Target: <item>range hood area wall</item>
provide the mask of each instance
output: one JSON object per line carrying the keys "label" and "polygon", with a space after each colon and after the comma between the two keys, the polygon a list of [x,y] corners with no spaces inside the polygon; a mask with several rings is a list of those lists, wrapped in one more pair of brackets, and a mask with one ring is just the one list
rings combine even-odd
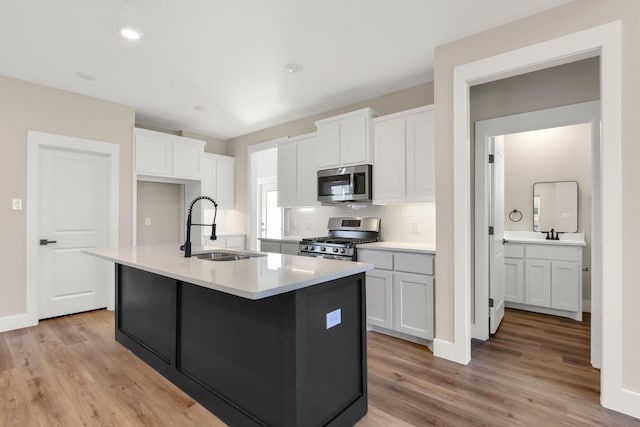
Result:
{"label": "range hood area wall", "polygon": [[414,204],[390,205],[386,206],[374,205],[346,205],[324,206],[305,208],[290,208],[285,211],[284,235],[307,237],[326,235],[328,217],[352,216],[361,217],[381,217],[381,240],[392,241],[401,241],[411,243],[435,244],[435,203],[416,203]]}

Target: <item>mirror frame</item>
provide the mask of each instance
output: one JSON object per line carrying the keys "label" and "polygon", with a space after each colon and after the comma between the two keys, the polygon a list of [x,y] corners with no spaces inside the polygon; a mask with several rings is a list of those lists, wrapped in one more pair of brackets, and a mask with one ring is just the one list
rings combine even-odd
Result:
{"label": "mirror frame", "polygon": [[548,233],[551,230],[535,230],[535,184],[545,184],[568,183],[576,183],[576,227],[575,231],[561,231],[555,230],[556,232],[563,233],[577,233],[579,229],[579,190],[579,185],[578,181],[572,180],[567,180],[563,181],[552,181],[534,182],[532,186],[532,228],[534,232]]}

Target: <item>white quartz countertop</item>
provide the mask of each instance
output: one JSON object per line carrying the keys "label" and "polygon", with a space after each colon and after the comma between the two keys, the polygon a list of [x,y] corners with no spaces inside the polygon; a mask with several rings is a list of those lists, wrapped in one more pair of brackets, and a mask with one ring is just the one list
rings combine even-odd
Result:
{"label": "white quartz countertop", "polygon": [[539,232],[517,231],[505,231],[503,237],[507,243],[539,244],[542,245],[567,246],[578,246],[585,247],[586,245],[585,237],[584,233],[559,233],[559,240],[545,240],[545,234]]}
{"label": "white quartz countertop", "polygon": [[[373,265],[364,263],[339,261],[320,258],[269,253],[263,257],[234,261],[216,261],[202,260],[195,257],[185,258],[176,245],[163,245],[159,246],[147,246],[91,249],[83,252],[110,261],[226,293],[250,299],[260,299],[319,284],[373,269]],[[211,246],[194,246],[192,251],[193,255],[212,250],[221,250],[226,252],[247,253],[251,252],[224,249]]]}
{"label": "white quartz countertop", "polygon": [[436,250],[435,244],[414,243],[390,241],[379,241],[374,243],[359,244],[358,248],[362,249],[383,250],[389,250],[405,252],[413,252],[435,254]]}

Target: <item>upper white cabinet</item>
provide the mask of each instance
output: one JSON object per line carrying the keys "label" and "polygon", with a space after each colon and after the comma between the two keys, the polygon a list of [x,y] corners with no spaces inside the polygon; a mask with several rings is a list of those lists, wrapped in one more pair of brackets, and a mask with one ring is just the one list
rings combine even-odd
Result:
{"label": "upper white cabinet", "polygon": [[385,204],[390,203],[425,202],[435,201],[434,125],[433,105],[380,117],[374,119],[374,136],[373,151],[374,155],[373,182],[373,203]]}
{"label": "upper white cabinet", "polygon": [[200,180],[205,141],[198,140],[142,129],[134,128],[134,138],[135,172],[139,175],[143,175]]}
{"label": "upper white cabinet", "polygon": [[370,107],[322,120],[316,121],[318,140],[322,149],[317,153],[317,169],[373,163],[372,134],[372,119],[377,115]]}
{"label": "upper white cabinet", "polygon": [[311,133],[290,139],[278,145],[278,206],[282,207],[305,206],[311,206],[318,205],[317,196],[317,163],[320,150],[316,133]]}
{"label": "upper white cabinet", "polygon": [[231,209],[234,207],[235,185],[235,158],[227,156],[205,153],[203,157],[202,190],[202,194],[212,197],[218,203],[218,207],[222,209]]}

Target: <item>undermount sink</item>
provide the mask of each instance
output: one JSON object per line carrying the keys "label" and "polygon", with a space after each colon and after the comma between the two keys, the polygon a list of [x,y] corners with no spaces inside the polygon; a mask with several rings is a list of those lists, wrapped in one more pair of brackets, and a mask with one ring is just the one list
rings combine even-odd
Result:
{"label": "undermount sink", "polygon": [[204,260],[215,261],[233,261],[244,260],[252,258],[264,257],[267,254],[251,253],[245,253],[222,251],[212,251],[204,253],[195,255],[196,258]]}

